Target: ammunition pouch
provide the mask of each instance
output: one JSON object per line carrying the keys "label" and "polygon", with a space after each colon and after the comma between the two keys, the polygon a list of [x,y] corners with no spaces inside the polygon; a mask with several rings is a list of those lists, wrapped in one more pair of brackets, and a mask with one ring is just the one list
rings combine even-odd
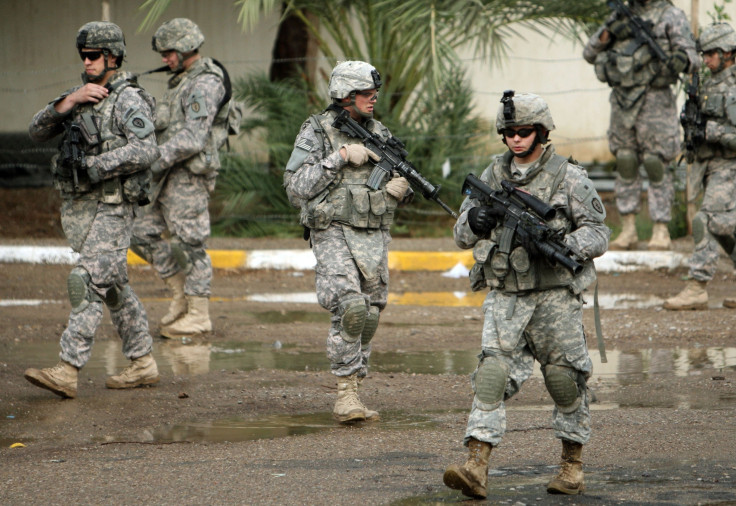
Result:
{"label": "ammunition pouch", "polygon": [[372,190],[362,184],[340,184],[332,190],[326,190],[307,203],[305,212],[304,225],[311,229],[319,230],[326,229],[334,221],[346,224],[356,228],[365,228],[372,229],[385,228],[391,225],[397,204],[397,200],[387,195],[385,189]]}

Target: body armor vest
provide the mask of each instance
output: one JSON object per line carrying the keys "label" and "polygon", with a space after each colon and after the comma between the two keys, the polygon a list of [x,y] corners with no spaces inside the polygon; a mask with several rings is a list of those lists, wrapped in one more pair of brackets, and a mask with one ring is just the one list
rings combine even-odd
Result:
{"label": "body armor vest", "polygon": [[[615,96],[622,108],[627,109],[633,106],[643,94],[649,86],[656,88],[664,88],[676,82],[678,75],[670,71],[664,63],[658,60],[646,43],[636,40],[633,36],[627,39],[614,41],[608,49],[598,54],[594,63],[596,75],[600,81],[605,82],[611,86],[618,89]],[[672,49],[666,33],[666,27],[658,23],[667,9],[672,7],[670,3],[665,1],[661,1],[643,11],[639,6],[632,9],[643,21],[653,23],[652,31],[655,41],[664,52],[669,55]]]}
{"label": "body armor vest", "polygon": [[[107,98],[97,103],[90,102],[76,106],[71,119],[67,120],[78,125],[81,132],[85,155],[96,156],[125,146],[128,142],[126,136],[115,124],[114,111],[120,94],[128,87],[133,87],[148,104],[153,112],[155,108],[155,99],[138,85],[135,77],[130,72],[117,72],[107,84],[110,93]],[[52,169],[55,187],[61,191],[62,197],[89,200],[97,200],[111,204],[121,203],[124,197],[130,203],[140,203],[146,197],[151,178],[151,172],[148,168],[137,173],[112,178],[93,184],[85,170],[78,170],[76,188],[72,178],[61,176],[57,165],[58,153],[52,160]],[[62,143],[67,140],[62,137]]]}
{"label": "body armor vest", "polygon": [[[540,255],[533,255],[518,241],[514,232],[500,223],[492,232],[489,240],[481,240],[475,245],[473,254],[477,263],[473,270],[477,273],[481,270],[484,284],[504,292],[513,293],[554,288],[571,285],[574,279],[572,274],[563,267],[551,264],[547,259]],[[539,164],[526,175],[519,187],[543,201],[548,203],[565,177],[568,162],[565,158],[547,151],[543,154]],[[509,152],[498,158],[480,179],[488,179],[486,183],[495,190],[501,190],[501,180],[511,180],[510,163],[513,155]],[[546,223],[555,230],[571,231],[572,223],[559,211],[554,218]],[[483,288],[476,285],[475,289]]]}
{"label": "body armor vest", "polygon": [[[699,99],[703,121],[714,121],[720,125],[725,125],[732,128],[736,127],[736,65],[732,65],[711,76],[703,84],[699,92]],[[720,158],[729,159],[736,158],[736,151],[729,149],[721,143],[711,142],[703,142],[697,147],[696,156],[697,160],[706,160],[714,158]]]}
{"label": "body armor vest", "polygon": [[[312,229],[326,229],[333,221],[359,228],[376,229],[389,227],[393,220],[394,213],[398,203],[396,199],[387,194],[385,188],[386,178],[379,189],[371,190],[366,184],[374,166],[368,162],[358,168],[347,164],[339,171],[335,180],[322,192],[302,207],[302,224]],[[337,151],[342,145],[361,143],[360,139],[349,137],[332,126],[335,117],[334,113],[327,112],[322,114],[310,116],[310,120],[318,136],[322,137],[325,156]],[[386,140],[389,136],[389,131],[379,122],[373,120],[366,128]]]}
{"label": "body armor vest", "polygon": [[[225,82],[223,69],[210,58],[200,58],[187,70],[170,78],[168,88],[156,109],[156,124],[157,142],[160,146],[176,135],[186,125],[186,112],[181,106],[189,97],[184,95],[192,92],[189,84],[197,77],[203,74],[211,74],[216,76],[221,82]],[[219,149],[227,139],[228,133],[228,123],[229,101],[220,105],[216,114],[203,150],[176,165],[182,165],[195,174],[202,175],[215,173],[220,169]]]}

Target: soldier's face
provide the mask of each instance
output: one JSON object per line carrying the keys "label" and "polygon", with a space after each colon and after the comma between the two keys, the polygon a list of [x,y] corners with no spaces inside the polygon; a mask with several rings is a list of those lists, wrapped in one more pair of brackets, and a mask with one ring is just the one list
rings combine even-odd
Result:
{"label": "soldier's face", "polygon": [[172,50],[164,51],[160,52],[162,59],[163,63],[165,64],[173,71],[177,69],[179,65],[179,62],[177,52]]}
{"label": "soldier's face", "polygon": [[506,144],[511,151],[516,155],[523,153],[530,149],[536,138],[536,131],[533,125],[527,125],[525,126],[505,128],[502,135],[504,135]]}
{"label": "soldier's face", "polygon": [[355,94],[355,103],[354,107],[364,116],[369,116],[373,114],[374,105],[378,98],[378,91],[375,89],[357,91]]}
{"label": "soldier's face", "polygon": [[723,53],[723,60],[719,51],[717,49],[704,52],[703,53],[703,58],[705,65],[712,71],[710,72],[716,73],[725,68],[731,65],[732,61],[730,58],[731,52]]}
{"label": "soldier's face", "polygon": [[105,58],[108,58],[108,68],[115,68],[115,58],[112,54],[105,55],[101,49],[86,48],[82,48],[79,53],[84,65],[86,74],[94,76],[101,75],[105,70]]}

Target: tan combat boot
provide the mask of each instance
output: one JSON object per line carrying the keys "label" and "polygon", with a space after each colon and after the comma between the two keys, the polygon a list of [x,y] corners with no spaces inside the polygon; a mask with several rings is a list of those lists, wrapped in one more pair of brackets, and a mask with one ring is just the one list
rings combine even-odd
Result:
{"label": "tan combat boot", "polygon": [[55,366],[51,368],[38,369],[30,368],[25,371],[24,376],[28,381],[35,385],[48,390],[64,398],[75,398],[77,393],[78,369],[74,366],[62,360]]}
{"label": "tan combat boot", "polygon": [[653,226],[652,236],[648,244],[648,250],[656,250],[663,251],[671,249],[671,240],[667,225],[666,223],[656,222]]}
{"label": "tan combat boot", "polygon": [[723,302],[723,307],[728,308],[736,308],[736,298],[730,297],[729,298],[725,298]]}
{"label": "tan combat boot", "polygon": [[476,498],[485,498],[487,494],[488,463],[492,448],[491,444],[471,438],[468,444],[469,452],[468,460],[461,466],[453,464],[448,467],[443,476],[443,481],[446,486],[453,489],[459,490],[466,496]]}
{"label": "tan combat boot", "polygon": [[152,385],[158,383],[160,379],[156,363],[151,353],[132,360],[131,364],[118,375],[108,377],[106,383],[106,387],[113,389],[124,389],[147,385]]}
{"label": "tan combat boot", "polygon": [[178,273],[163,280],[172,293],[172,299],[167,314],[163,316],[160,322],[161,327],[169,325],[184,315],[187,311],[188,307],[185,295],[184,288],[186,276],[183,272],[179,271]]}
{"label": "tan combat boot", "polygon": [[622,229],[616,240],[612,241],[609,245],[609,250],[627,250],[636,249],[638,241],[637,232],[635,222],[636,214],[627,214],[622,216]]}
{"label": "tan combat boot", "polygon": [[561,468],[559,473],[547,486],[547,492],[551,494],[566,494],[573,495],[582,493],[584,490],[584,476],[582,466],[582,454],[583,444],[562,439],[562,445]]}
{"label": "tan combat boot", "polygon": [[349,423],[366,420],[366,409],[359,399],[357,392],[358,385],[357,372],[349,376],[344,376],[338,377],[337,382],[338,391],[337,395],[337,399],[333,409],[333,417],[341,423]]}
{"label": "tan combat boot", "polygon": [[173,338],[194,336],[212,331],[212,325],[209,317],[208,306],[209,299],[207,297],[187,296],[187,313],[182,317],[171,324],[160,328],[160,334],[164,337]]}
{"label": "tan combat boot", "polygon": [[663,307],[669,310],[698,310],[707,309],[708,305],[708,294],[706,290],[707,281],[700,281],[692,279],[687,281],[685,288],[677,295],[665,300]]}
{"label": "tan combat boot", "polygon": [[[374,410],[368,409],[368,408],[364,406],[364,411],[366,420],[378,420],[380,417],[378,412]],[[361,387],[364,377],[358,377],[358,389]]]}

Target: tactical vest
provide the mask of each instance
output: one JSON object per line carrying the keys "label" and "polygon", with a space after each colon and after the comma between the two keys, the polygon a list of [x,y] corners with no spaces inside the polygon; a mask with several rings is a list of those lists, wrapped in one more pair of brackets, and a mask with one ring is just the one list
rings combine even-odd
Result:
{"label": "tactical vest", "polygon": [[[389,178],[384,179],[382,187],[376,190],[370,189],[366,184],[374,166],[368,162],[357,168],[347,163],[338,173],[334,181],[322,192],[302,206],[301,223],[311,229],[326,229],[333,221],[346,224],[356,228],[371,229],[387,228],[391,225],[398,201],[386,193],[385,184]],[[325,156],[340,149],[341,145],[361,143],[360,139],[349,137],[332,126],[335,117],[334,113],[327,112],[319,115],[311,115],[310,121],[318,137],[322,137]],[[366,128],[375,133],[385,140],[390,136],[389,130],[379,122],[374,120]]]}
{"label": "tactical vest", "polygon": [[[736,64],[731,66],[712,76],[703,83],[699,95],[699,99],[703,121],[714,121],[720,125],[727,125],[732,128],[736,126]],[[729,159],[736,158],[736,151],[729,149],[721,143],[703,142],[697,147],[696,156],[697,160],[707,160],[713,158],[720,158]]]}
{"label": "tactical vest", "polygon": [[[155,108],[155,99],[139,86],[133,74],[126,72],[120,72],[115,74],[108,84],[109,95],[106,99],[96,103],[89,102],[75,106],[71,121],[80,125],[84,143],[85,155],[96,156],[122,147],[128,144],[126,135],[116,126],[114,112],[119,95],[128,87],[135,88],[137,92],[147,103],[153,112]],[[61,193],[63,198],[70,198],[88,200],[96,200],[111,204],[123,203],[123,198],[130,203],[146,203],[151,177],[150,167],[136,173],[112,178],[93,184],[90,180],[87,172],[80,170],[77,175],[78,180],[76,190],[74,180],[61,175],[57,166],[58,154],[52,158],[52,172],[54,176],[54,185]]]}
{"label": "tactical vest", "polygon": [[[477,241],[473,253],[476,264],[471,272],[471,282],[477,290],[484,285],[509,293],[516,293],[543,290],[558,287],[570,286],[575,279],[567,269],[551,263],[541,255],[532,255],[518,240],[513,231],[499,224],[491,233],[490,239]],[[528,183],[518,186],[548,204],[565,177],[568,161],[563,157],[546,151],[540,163],[525,176]],[[508,152],[497,158],[481,178],[494,190],[502,190],[501,181],[511,179],[510,165],[512,154]],[[554,218],[546,223],[553,229],[570,232],[572,225],[563,213],[558,212]],[[479,279],[472,278],[479,275]]]}
{"label": "tactical vest", "polygon": [[238,134],[242,112],[242,106],[238,102],[231,100],[231,90],[228,90],[229,79],[223,67],[211,58],[200,58],[187,70],[172,77],[169,81],[169,87],[165,93],[162,101],[158,103],[156,111],[156,123],[157,141],[159,145],[165,143],[183,129],[186,123],[186,112],[180,105],[190,98],[183,94],[192,92],[188,84],[197,77],[203,74],[213,74],[222,82],[226,89],[226,94],[216,114],[205,143],[204,149],[181,163],[185,167],[193,173],[200,175],[209,175],[217,172],[221,165],[218,152],[227,140],[228,134]]}
{"label": "tactical vest", "polygon": [[[670,70],[664,63],[659,61],[646,43],[636,40],[633,36],[627,39],[614,41],[608,49],[599,53],[595,58],[594,66],[597,78],[613,87],[630,89],[630,92],[618,97],[622,107],[626,109],[635,103],[643,94],[648,86],[655,88],[664,88],[676,82],[678,75]],[[664,26],[658,26],[659,21],[666,10],[673,7],[669,2],[662,1],[640,12],[635,7],[634,12],[645,22],[650,21],[654,24],[652,31],[655,37],[655,41],[664,52],[669,55],[672,49],[669,39],[666,35]]]}

